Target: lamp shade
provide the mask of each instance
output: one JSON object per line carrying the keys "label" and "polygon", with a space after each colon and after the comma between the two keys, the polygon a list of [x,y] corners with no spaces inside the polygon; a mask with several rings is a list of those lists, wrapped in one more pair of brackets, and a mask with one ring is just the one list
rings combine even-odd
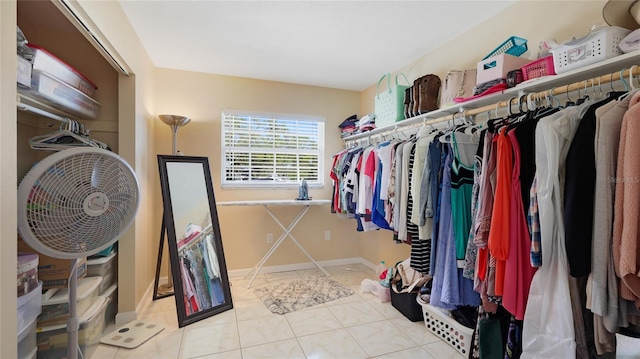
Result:
{"label": "lamp shade", "polygon": [[192,120],[185,116],[177,115],[173,115],[163,114],[158,116],[162,122],[170,126],[172,130],[173,136],[172,144],[173,152],[172,154],[175,155],[177,154],[177,133],[179,128],[188,124]]}

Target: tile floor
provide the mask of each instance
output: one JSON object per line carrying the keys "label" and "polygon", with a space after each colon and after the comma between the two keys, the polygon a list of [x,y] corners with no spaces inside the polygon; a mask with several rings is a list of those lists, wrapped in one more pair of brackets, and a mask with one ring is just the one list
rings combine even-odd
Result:
{"label": "tile floor", "polygon": [[[231,278],[231,289],[234,307],[230,310],[182,328],[178,328],[174,297],[151,302],[140,314],[140,319],[164,324],[167,328],[152,339],[133,350],[102,345],[97,348],[90,359],[143,358],[204,358],[208,359],[291,358],[338,358],[342,359],[375,358],[431,358],[438,359],[453,358],[458,359],[465,358],[444,342],[426,330],[424,322],[412,322],[407,319],[389,303],[381,303],[372,293],[360,293],[360,283],[364,278],[374,279],[374,271],[361,264],[325,267],[331,274],[330,278],[350,287],[356,294],[331,302],[283,315],[273,314],[252,294],[255,287],[281,281],[323,275],[319,269],[312,269],[275,273],[259,274],[251,288],[246,288],[249,279]],[[112,326],[106,330],[116,329]]]}

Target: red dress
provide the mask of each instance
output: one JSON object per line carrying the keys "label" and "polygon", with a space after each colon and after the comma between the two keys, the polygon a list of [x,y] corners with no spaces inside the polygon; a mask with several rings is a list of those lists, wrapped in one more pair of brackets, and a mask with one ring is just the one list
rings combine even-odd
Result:
{"label": "red dress", "polygon": [[530,236],[523,205],[520,178],[520,147],[513,130],[508,133],[513,151],[513,157],[514,161],[513,165],[510,208],[510,237],[509,253],[506,263],[503,297],[502,303],[504,308],[512,314],[519,320],[523,320],[525,311],[531,282],[536,269],[530,265],[529,257],[530,249]]}

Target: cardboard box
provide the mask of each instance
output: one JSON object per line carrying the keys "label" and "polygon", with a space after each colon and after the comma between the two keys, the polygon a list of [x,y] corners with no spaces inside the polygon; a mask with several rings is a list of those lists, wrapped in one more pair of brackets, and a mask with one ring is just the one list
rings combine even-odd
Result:
{"label": "cardboard box", "polygon": [[[71,260],[55,258],[47,256],[34,250],[19,237],[18,238],[18,252],[34,252],[39,254],[38,262],[38,279],[42,281],[43,289],[56,288],[63,288],[68,286],[68,280],[70,275],[71,265]],[[87,268],[86,257],[78,259],[77,272],[77,278],[85,277],[87,273]]]}

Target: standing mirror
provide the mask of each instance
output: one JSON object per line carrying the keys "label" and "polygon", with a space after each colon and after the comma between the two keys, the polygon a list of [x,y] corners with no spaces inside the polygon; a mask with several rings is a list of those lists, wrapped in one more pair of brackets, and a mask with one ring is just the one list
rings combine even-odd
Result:
{"label": "standing mirror", "polygon": [[216,207],[209,167],[208,158],[204,157],[158,155],[158,160],[164,207],[164,220],[166,225],[171,269],[173,280],[179,327],[186,325],[233,308]]}

